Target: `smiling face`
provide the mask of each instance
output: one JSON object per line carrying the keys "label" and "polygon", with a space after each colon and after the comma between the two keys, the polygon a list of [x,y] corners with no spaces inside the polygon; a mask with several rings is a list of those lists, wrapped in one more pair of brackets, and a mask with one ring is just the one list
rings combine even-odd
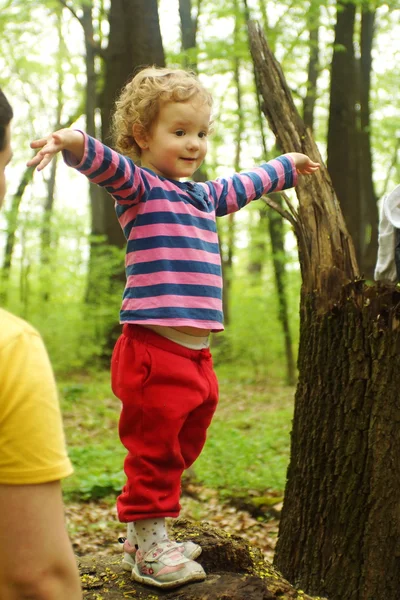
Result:
{"label": "smiling face", "polygon": [[4,146],[0,153],[0,208],[3,202],[6,190],[5,171],[6,166],[10,161],[12,156],[11,143],[11,137],[10,124],[8,124],[5,129],[5,137]]}
{"label": "smiling face", "polygon": [[153,125],[150,132],[141,134],[137,129],[133,134],[141,149],[141,165],[168,179],[180,180],[182,178],[190,178],[203,162],[207,152],[207,137],[210,125],[211,107],[205,103],[200,103],[195,101],[183,102],[168,102],[161,105],[156,122]]}

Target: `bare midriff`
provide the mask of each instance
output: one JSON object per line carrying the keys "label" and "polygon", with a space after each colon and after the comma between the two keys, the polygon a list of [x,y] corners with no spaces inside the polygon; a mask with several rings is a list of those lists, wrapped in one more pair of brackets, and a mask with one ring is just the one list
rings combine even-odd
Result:
{"label": "bare midriff", "polygon": [[[211,332],[211,330],[192,327],[186,326],[179,326],[171,328],[182,333],[193,336],[198,337],[207,337]],[[160,330],[163,326],[158,326],[147,325],[143,324],[142,326],[151,329],[155,331]]]}

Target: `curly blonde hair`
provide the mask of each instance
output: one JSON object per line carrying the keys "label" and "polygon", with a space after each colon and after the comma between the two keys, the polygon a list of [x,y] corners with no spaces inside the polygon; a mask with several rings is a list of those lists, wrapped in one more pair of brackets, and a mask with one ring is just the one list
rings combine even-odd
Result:
{"label": "curly blonde hair", "polygon": [[141,151],[132,134],[133,124],[139,124],[147,134],[151,131],[151,127],[156,121],[162,102],[185,102],[196,96],[196,100],[212,106],[212,96],[203,86],[197,78],[194,73],[179,69],[171,69],[152,66],[139,71],[123,89],[116,103],[112,121],[112,131],[114,147],[121,153],[135,160],[140,159]]}

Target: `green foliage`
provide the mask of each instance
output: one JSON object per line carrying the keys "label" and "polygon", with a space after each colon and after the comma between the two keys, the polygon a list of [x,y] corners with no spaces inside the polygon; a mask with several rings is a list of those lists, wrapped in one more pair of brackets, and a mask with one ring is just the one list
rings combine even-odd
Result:
{"label": "green foliage", "polygon": [[74,474],[63,483],[64,493],[71,497],[78,497],[85,500],[96,499],[119,492],[124,482],[123,461],[125,452],[118,438],[119,401],[111,394],[109,373],[105,372],[100,377],[97,375],[61,380],[59,384],[61,401],[69,453],[74,466]]}
{"label": "green foliage", "polygon": [[[226,403],[221,412],[217,412],[209,431],[207,443],[202,454],[195,465],[196,476],[209,487],[220,490],[222,495],[230,496],[234,493],[239,493],[251,490],[261,492],[267,489],[284,490],[286,471],[289,458],[289,441],[292,412],[292,402],[285,397],[282,406],[276,406],[274,398],[269,398],[268,387],[263,393],[255,393],[239,406],[236,398],[231,398],[230,412],[226,410]],[[223,380],[222,385],[227,385]],[[270,401],[273,406],[269,406]]]}

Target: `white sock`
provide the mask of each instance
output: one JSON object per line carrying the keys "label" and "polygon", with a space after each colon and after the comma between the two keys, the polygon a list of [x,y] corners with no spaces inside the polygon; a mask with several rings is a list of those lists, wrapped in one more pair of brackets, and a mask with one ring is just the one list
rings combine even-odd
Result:
{"label": "white sock", "polygon": [[133,548],[138,546],[138,542],[136,533],[135,531],[134,522],[129,522],[127,525],[127,539],[129,543],[132,547]]}
{"label": "white sock", "polygon": [[[133,526],[132,528],[136,535],[136,542],[141,550],[146,553],[151,547],[168,538],[168,534],[167,534],[165,518],[155,518],[151,519],[138,520],[128,524]],[[130,543],[132,543],[129,538],[129,529],[128,531],[128,539]]]}

